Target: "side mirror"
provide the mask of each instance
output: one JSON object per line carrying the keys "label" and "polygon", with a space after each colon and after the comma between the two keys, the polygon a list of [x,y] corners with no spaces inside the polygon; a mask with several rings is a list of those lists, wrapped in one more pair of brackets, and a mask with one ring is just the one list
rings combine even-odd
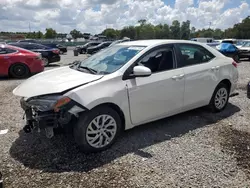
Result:
{"label": "side mirror", "polygon": [[150,69],[144,66],[142,66],[138,65],[140,66],[135,66],[133,69],[133,75],[136,77],[147,77],[151,75],[152,73]]}

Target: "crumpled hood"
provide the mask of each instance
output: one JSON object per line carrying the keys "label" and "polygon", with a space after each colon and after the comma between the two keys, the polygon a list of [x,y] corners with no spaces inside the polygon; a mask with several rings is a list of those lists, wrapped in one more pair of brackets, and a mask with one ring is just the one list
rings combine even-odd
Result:
{"label": "crumpled hood", "polygon": [[70,68],[68,66],[66,67],[58,68],[53,70],[45,71],[34,76],[33,76],[22,83],[17,87],[13,90],[13,94],[19,96],[23,97],[27,97],[27,98],[36,96],[57,93],[59,93],[78,86],[92,82],[99,79],[103,77],[103,75],[95,75],[78,71]]}

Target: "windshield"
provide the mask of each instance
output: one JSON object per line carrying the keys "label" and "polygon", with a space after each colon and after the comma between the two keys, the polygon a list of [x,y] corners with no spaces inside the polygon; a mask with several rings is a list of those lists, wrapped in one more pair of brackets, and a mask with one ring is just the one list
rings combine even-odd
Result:
{"label": "windshield", "polygon": [[250,47],[250,42],[245,42],[243,45],[243,47]]}
{"label": "windshield", "polygon": [[87,43],[82,46],[85,47],[86,47],[92,44],[93,43]]}
{"label": "windshield", "polygon": [[103,43],[99,44],[98,43],[97,47],[101,47],[105,44]]}
{"label": "windshield", "polygon": [[109,74],[114,72],[121,68],[124,65],[137,54],[146,47],[142,46],[132,46],[116,45],[118,46],[113,46],[109,48],[103,50],[86,59],[80,63],[77,69],[79,70],[82,68],[87,68],[93,70],[90,72],[94,72],[97,74]]}

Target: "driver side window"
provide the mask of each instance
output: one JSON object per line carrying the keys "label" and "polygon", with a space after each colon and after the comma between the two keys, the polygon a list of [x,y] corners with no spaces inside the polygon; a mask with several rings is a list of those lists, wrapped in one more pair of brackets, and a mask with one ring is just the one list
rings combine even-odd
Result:
{"label": "driver side window", "polygon": [[152,73],[160,72],[170,70],[174,68],[174,58],[173,50],[170,48],[162,48],[154,51],[145,56],[138,64],[138,65],[142,65],[151,69]]}

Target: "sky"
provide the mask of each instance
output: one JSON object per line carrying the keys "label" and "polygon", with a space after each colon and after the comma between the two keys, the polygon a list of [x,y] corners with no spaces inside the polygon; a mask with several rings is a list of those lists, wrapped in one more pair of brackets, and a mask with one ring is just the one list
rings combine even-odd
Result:
{"label": "sky", "polygon": [[119,29],[129,25],[136,25],[139,19],[144,19],[153,24],[166,23],[171,24],[173,20],[185,21],[190,19],[191,25],[199,29],[208,28],[211,21],[211,28],[216,28],[225,29],[231,27],[245,18],[250,15],[250,0],[164,0],[0,0],[0,31],[19,32],[28,32],[30,27],[31,31],[40,31],[45,32],[45,29],[50,27],[61,33],[68,33],[74,29],[80,30],[82,32],[88,32],[95,34],[102,32],[106,28],[112,28]]}

